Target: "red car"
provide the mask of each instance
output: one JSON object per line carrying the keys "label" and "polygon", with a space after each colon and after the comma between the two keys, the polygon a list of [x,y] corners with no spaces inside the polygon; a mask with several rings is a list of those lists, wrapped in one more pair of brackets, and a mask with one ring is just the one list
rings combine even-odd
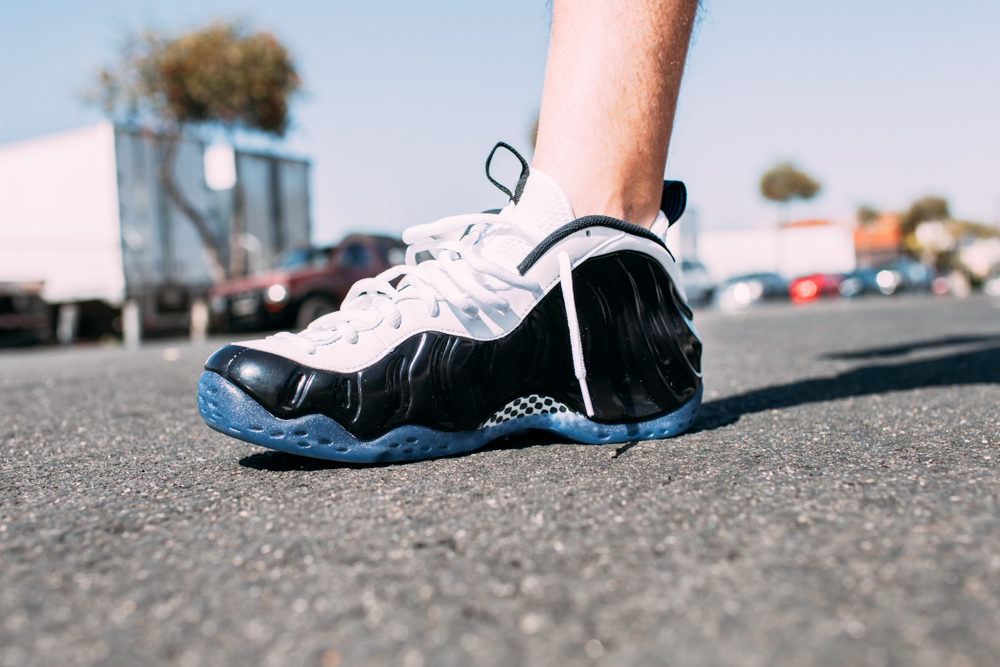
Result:
{"label": "red car", "polygon": [[839,287],[844,277],[840,275],[818,273],[793,280],[789,285],[789,292],[792,302],[799,303],[813,300],[823,296],[839,296]]}
{"label": "red car", "polygon": [[391,267],[403,263],[406,246],[401,240],[383,236],[353,235],[344,239],[339,246],[322,248],[298,248],[287,252],[276,271],[235,279],[214,287],[209,294],[212,329],[218,331],[243,331],[289,329],[301,330],[318,317],[337,310],[352,285],[358,280],[374,276]]}

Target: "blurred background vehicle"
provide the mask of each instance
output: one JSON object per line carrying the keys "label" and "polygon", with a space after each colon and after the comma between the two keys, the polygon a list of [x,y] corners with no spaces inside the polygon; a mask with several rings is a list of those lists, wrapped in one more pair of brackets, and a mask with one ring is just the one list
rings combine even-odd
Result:
{"label": "blurred background vehicle", "polygon": [[789,296],[792,301],[798,303],[814,300],[821,297],[838,296],[839,288],[845,276],[839,274],[829,274],[817,273],[795,279],[789,283]]}
{"label": "blurred background vehicle", "polygon": [[715,303],[721,310],[735,310],[745,308],[757,303],[765,301],[789,300],[789,289],[787,281],[776,273],[762,272],[733,277],[717,286],[716,290]]}
{"label": "blurred background vehicle", "polygon": [[860,268],[846,275],[839,285],[838,290],[842,297],[852,298],[868,294],[891,294],[894,290],[894,278],[889,271],[881,277],[882,285],[879,281],[879,271],[872,268]]}
{"label": "blurred background vehicle", "polygon": [[352,285],[358,280],[374,276],[395,265],[402,263],[405,257],[405,245],[401,240],[385,236],[350,235],[337,246],[321,248],[305,247],[291,249],[280,258],[274,271],[230,280],[211,289],[209,299],[211,329],[218,331],[248,331],[293,328],[300,331],[316,318],[337,310]]}
{"label": "blurred background vehicle", "polygon": [[983,286],[984,292],[988,295],[996,297],[1000,297],[1000,274],[986,281]]}
{"label": "blurred background vehicle", "polygon": [[903,257],[882,268],[892,273],[897,280],[895,292],[925,293],[931,290],[932,281],[935,275],[932,269],[919,262],[907,257]]}
{"label": "blurred background vehicle", "polygon": [[39,282],[0,282],[0,345],[20,345],[46,341],[52,338],[54,332],[51,311],[42,298],[43,284]]}
{"label": "blurred background vehicle", "polygon": [[861,268],[845,276],[839,287],[840,295],[847,297],[855,297],[867,294],[879,294],[888,296],[903,292],[910,293],[926,293],[933,290],[937,293],[949,293],[947,289],[941,292],[934,286],[935,274],[932,269],[914,260],[905,257],[876,268]]}
{"label": "blurred background vehicle", "polygon": [[699,261],[681,260],[681,281],[690,306],[706,306],[711,303],[715,290],[715,284],[705,267]]}

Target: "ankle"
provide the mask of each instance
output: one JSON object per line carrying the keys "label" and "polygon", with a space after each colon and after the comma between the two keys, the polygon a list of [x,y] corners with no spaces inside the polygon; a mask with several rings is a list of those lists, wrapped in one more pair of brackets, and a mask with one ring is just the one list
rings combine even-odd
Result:
{"label": "ankle", "polygon": [[[662,194],[662,180],[658,180],[650,187],[646,184],[639,185],[635,181],[629,182],[603,174],[579,174],[572,171],[559,169],[558,165],[544,166],[534,162],[531,168],[541,171],[555,180],[564,191],[576,218],[592,215],[599,215],[617,218],[648,229],[654,224],[658,213]],[[594,187],[594,182],[614,183],[610,186]]]}

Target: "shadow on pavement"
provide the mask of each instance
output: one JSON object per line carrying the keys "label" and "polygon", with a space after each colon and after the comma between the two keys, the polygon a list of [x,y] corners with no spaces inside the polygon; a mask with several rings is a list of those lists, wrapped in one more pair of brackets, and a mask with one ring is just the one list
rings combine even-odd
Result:
{"label": "shadow on pavement", "polygon": [[[238,460],[240,466],[257,470],[273,472],[314,471],[336,469],[367,469],[410,464],[425,460],[403,461],[384,463],[345,463],[311,458],[279,451],[267,451],[253,454]],[[461,458],[474,453],[496,450],[523,449],[539,445],[564,444],[576,444],[572,441],[550,433],[533,430],[497,439],[481,449],[439,458]],[[631,443],[621,448],[621,452],[630,447]]]}
{"label": "shadow on pavement", "polygon": [[962,336],[952,336],[887,347],[881,347],[827,354],[822,356],[823,359],[838,360],[845,360],[878,358],[896,356],[902,356],[914,351],[975,343],[991,342],[1000,344],[1000,336],[992,335],[966,335]]}
{"label": "shadow on pavement", "polygon": [[[539,445],[562,444],[578,444],[571,440],[550,432],[538,430],[532,430],[500,438],[475,451],[477,452],[499,450],[524,449]],[[455,456],[462,456],[465,454],[459,454]]]}
{"label": "shadow on pavement", "polygon": [[273,472],[312,471],[334,469],[367,468],[378,467],[380,464],[359,465],[318,459],[276,451],[267,451],[253,454],[238,460],[240,466],[257,470]]}
{"label": "shadow on pavement", "polygon": [[767,387],[703,404],[699,418],[691,432],[710,430],[734,423],[743,415],[774,409],[788,408],[804,404],[929,387],[1000,383],[1000,337],[956,337],[948,339],[870,351],[871,356],[886,356],[911,350],[973,342],[993,341],[992,346],[932,359],[924,359],[894,364],[880,364],[861,367],[832,377],[802,380],[782,385]]}

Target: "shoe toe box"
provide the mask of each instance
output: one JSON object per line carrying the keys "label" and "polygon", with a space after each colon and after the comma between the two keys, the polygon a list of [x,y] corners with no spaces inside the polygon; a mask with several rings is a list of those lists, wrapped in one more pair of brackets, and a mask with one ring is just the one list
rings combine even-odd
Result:
{"label": "shoe toe box", "polygon": [[274,354],[236,345],[228,345],[212,355],[206,363],[205,370],[215,372],[239,387],[272,413],[278,414],[286,411],[283,407],[287,400],[289,385],[293,383],[301,368],[297,362]]}

